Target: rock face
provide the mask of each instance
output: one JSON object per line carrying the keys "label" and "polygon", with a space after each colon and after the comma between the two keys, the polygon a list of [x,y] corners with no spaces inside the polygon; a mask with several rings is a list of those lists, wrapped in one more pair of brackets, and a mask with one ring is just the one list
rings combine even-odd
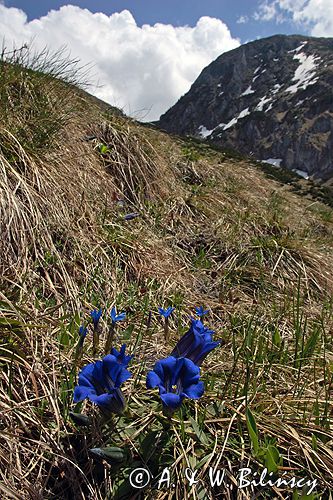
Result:
{"label": "rock face", "polygon": [[312,38],[314,37],[276,35],[272,37],[251,42],[229,52],[223,54],[203,70],[188,92],[173,107],[160,117],[157,125],[168,132],[199,137],[230,149],[234,149],[244,154],[252,155],[259,160],[266,160],[289,169],[297,170],[314,178],[325,180],[333,178],[333,38]]}

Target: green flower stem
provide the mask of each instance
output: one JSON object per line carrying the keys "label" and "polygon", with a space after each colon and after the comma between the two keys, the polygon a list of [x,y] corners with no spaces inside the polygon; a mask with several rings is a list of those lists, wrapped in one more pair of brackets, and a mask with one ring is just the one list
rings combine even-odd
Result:
{"label": "green flower stem", "polygon": [[113,343],[115,331],[115,325],[116,324],[112,323],[109,328],[106,341],[105,344],[105,355],[110,354],[112,345]]}
{"label": "green flower stem", "polygon": [[98,325],[96,326],[94,326],[93,335],[93,356],[96,356],[98,351],[99,345],[99,336]]}
{"label": "green flower stem", "polygon": [[164,329],[164,337],[167,342],[169,339],[169,318],[165,318]]}

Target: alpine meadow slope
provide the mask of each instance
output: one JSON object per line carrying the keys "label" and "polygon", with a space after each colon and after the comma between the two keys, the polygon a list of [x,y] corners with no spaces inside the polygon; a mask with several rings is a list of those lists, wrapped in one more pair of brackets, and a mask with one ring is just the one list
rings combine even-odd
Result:
{"label": "alpine meadow slope", "polygon": [[[213,147],[209,143],[169,135],[152,126],[135,122],[76,87],[78,76],[74,67],[49,56],[32,61],[22,60],[19,53],[0,62],[0,252],[0,496],[4,499],[85,499],[172,498],[236,499],[239,470],[247,467],[260,474],[265,468],[275,477],[315,481],[315,493],[326,499],[332,490],[333,456],[332,452],[333,316],[333,211],[328,197],[313,183],[295,175]],[[214,349],[201,364],[200,399],[188,399],[169,418],[162,414],[153,367],[157,360],[174,352],[193,315],[204,314],[204,325],[216,331]],[[128,408],[107,423],[99,421],[96,405],[83,399],[78,387],[78,371],[103,356],[104,328],[118,353],[130,366],[132,376],[122,389]],[[274,485],[261,489],[249,484],[241,490],[244,499],[260,492],[261,498],[290,498],[303,493],[293,484]],[[140,491],[129,482],[130,472],[139,467],[149,468],[154,479]],[[208,473],[213,468],[224,470],[229,486],[213,484]],[[158,480],[164,468],[170,469],[175,487],[158,487]],[[183,474],[186,467],[196,472],[197,483],[191,487]],[[93,394],[102,377],[84,386]],[[146,373],[150,378],[150,390],[146,389]],[[86,320],[93,309],[93,323]]]}

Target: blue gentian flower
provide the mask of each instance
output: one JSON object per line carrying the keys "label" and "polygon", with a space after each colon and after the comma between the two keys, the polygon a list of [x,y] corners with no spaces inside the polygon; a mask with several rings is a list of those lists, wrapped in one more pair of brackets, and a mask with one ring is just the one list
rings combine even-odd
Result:
{"label": "blue gentian flower", "polygon": [[117,322],[122,321],[126,318],[126,314],[127,313],[123,312],[117,315],[116,309],[117,308],[113,307],[110,313],[111,319],[112,319],[112,323],[114,324]]}
{"label": "blue gentian flower", "polygon": [[203,306],[199,306],[201,307],[195,307],[195,311],[198,316],[201,317],[202,317],[208,313],[209,313],[209,310],[204,310]]}
{"label": "blue gentian flower", "polygon": [[148,372],[146,382],[147,388],[153,388],[158,387],[164,410],[170,416],[176,409],[180,407],[184,398],[198,399],[204,394],[204,386],[203,382],[199,380],[200,374],[200,368],[190,360],[185,358],[177,358],[170,356],[167,358],[157,361],[152,371]]}
{"label": "blue gentian flower", "polygon": [[80,326],[79,329],[79,335],[81,339],[84,339],[86,337],[88,329],[86,328],[88,327]]}
{"label": "blue gentian flower", "polygon": [[125,355],[126,345],[127,344],[123,344],[120,350],[121,351],[118,351],[114,348],[112,348],[111,353],[116,358],[118,363],[119,363],[126,368],[131,360],[134,356],[135,355]]}
{"label": "blue gentian flower", "polygon": [[171,354],[171,356],[178,358],[184,357],[189,359],[199,367],[210,351],[220,345],[221,341],[213,341],[212,336],[214,332],[205,327],[201,321],[192,319],[190,328],[186,334],[180,339]]}
{"label": "blue gentian flower", "polygon": [[121,384],[131,377],[131,373],[120,363],[114,355],[109,354],[102,359],[87,365],[79,372],[78,384],[75,388],[73,398],[74,404],[87,398],[98,406],[103,411],[107,413],[112,413],[121,414],[125,407],[125,402],[124,397],[120,388]]}
{"label": "blue gentian flower", "polygon": [[164,309],[160,307],[158,307],[158,311],[160,315],[164,317],[166,319],[171,315],[175,308],[170,306],[166,309]]}
{"label": "blue gentian flower", "polygon": [[92,318],[93,324],[94,324],[94,328],[97,328],[99,321],[102,315],[102,309],[95,309],[89,313]]}

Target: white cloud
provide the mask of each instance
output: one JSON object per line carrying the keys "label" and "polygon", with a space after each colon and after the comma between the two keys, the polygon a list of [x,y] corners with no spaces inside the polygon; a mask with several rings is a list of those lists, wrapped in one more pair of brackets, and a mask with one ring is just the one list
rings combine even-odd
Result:
{"label": "white cloud", "polygon": [[249,20],[248,16],[244,15],[243,15],[239,17],[236,22],[238,24],[244,24],[248,22]]}
{"label": "white cloud", "polygon": [[287,13],[297,27],[301,27],[314,36],[333,36],[333,0],[275,0],[269,3],[266,1],[261,4],[258,12],[263,8],[271,9],[271,12],[275,11],[275,15],[270,18],[276,20],[280,16],[285,16]]}
{"label": "white cloud", "polygon": [[44,17],[28,22],[26,14],[19,9],[0,6],[0,33],[5,37],[7,48],[10,41],[15,40],[16,46],[34,40],[35,48],[48,46],[52,51],[65,44],[70,50],[72,56],[81,60],[83,64],[94,62],[94,71],[102,87],[94,90],[94,94],[108,102],[122,108],[129,114],[152,120],[156,119],[184,94],[204,67],[223,52],[233,49],[240,44],[238,40],[232,37],[228,28],[221,20],[202,16],[194,27],[177,27],[161,24],[137,26],[132,14],[127,10],[108,16],[102,13],[91,13],[89,10],[70,5],[64,6],[57,10],[52,10]]}
{"label": "white cloud", "polygon": [[258,10],[254,13],[253,18],[257,21],[273,21],[273,20],[277,23],[281,23],[285,20],[278,8],[278,4],[276,0],[270,3],[266,0],[258,5]]}

